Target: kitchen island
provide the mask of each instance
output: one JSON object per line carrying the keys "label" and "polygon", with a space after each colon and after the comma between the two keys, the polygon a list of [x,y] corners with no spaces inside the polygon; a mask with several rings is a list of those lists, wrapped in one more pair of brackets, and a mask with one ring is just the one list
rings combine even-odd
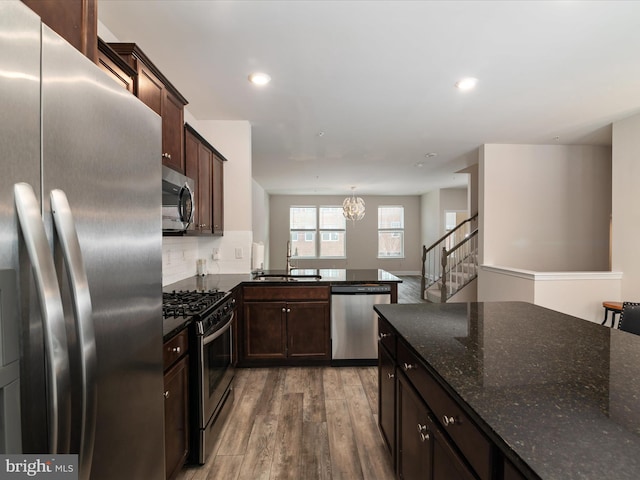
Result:
{"label": "kitchen island", "polygon": [[[493,303],[394,305],[375,306],[380,317],[381,345],[381,366],[398,377],[391,391],[380,378],[381,398],[380,424],[398,469],[410,472],[415,459],[410,458],[411,433],[403,431],[402,419],[411,415],[402,409],[414,405],[400,397],[419,397],[418,405],[431,419],[423,421],[433,430],[432,442],[442,441],[450,446],[459,467],[457,478],[509,479],[517,478],[570,479],[636,479],[640,473],[640,336],[605,327],[574,317],[523,302],[497,302]],[[427,450],[431,442],[427,433],[421,442]],[[465,469],[471,477],[459,473]]]}

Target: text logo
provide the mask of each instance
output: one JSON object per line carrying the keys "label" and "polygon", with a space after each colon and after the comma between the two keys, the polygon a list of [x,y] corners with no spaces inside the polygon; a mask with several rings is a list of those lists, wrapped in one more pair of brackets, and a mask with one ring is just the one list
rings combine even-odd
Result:
{"label": "text logo", "polygon": [[57,480],[78,480],[78,455],[30,455],[0,455],[0,480],[38,479]]}

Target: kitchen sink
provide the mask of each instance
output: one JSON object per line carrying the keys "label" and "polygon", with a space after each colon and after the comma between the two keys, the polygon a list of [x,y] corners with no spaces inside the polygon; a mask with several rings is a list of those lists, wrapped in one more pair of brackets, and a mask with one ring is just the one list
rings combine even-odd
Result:
{"label": "kitchen sink", "polygon": [[253,280],[272,281],[308,281],[319,280],[323,277],[317,274],[271,274],[259,273],[254,275]]}

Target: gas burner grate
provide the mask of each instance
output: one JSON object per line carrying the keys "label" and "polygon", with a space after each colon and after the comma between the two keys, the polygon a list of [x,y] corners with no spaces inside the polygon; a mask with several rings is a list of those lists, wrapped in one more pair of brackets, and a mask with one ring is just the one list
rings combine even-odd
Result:
{"label": "gas burner grate", "polygon": [[190,291],[176,291],[163,293],[163,318],[176,317],[188,317],[198,315],[213,306],[221,300],[226,294],[217,290],[198,291],[194,290]]}

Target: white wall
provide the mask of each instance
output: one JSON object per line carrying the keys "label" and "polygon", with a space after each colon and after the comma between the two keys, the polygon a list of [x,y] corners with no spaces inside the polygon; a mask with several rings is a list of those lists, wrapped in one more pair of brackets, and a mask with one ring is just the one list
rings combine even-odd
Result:
{"label": "white wall", "polygon": [[445,211],[468,211],[468,199],[467,188],[450,188],[433,190],[421,196],[421,240],[422,244],[428,247],[441,237],[445,232]]}
{"label": "white wall", "polygon": [[604,315],[602,300],[618,300],[622,278],[621,272],[539,272],[484,265],[479,268],[478,277],[478,300],[483,302],[504,301],[526,301],[561,312],[598,323],[602,322]]}
{"label": "white wall", "polygon": [[439,190],[435,190],[421,195],[421,244],[427,247],[427,248],[437,240],[441,235],[440,231],[444,228],[441,225],[441,220],[440,197]]}
{"label": "white wall", "polygon": [[608,147],[536,145],[483,145],[480,154],[479,179],[479,208],[481,264],[499,265],[536,271],[604,271],[609,269],[609,218],[611,210],[611,153]]}
{"label": "white wall", "polygon": [[624,272],[620,300],[640,302],[640,250],[639,245],[640,235],[640,115],[636,115],[613,124],[613,138],[612,213],[612,270],[618,270]]}
{"label": "white wall", "polygon": [[[382,269],[399,274],[419,274],[421,267],[421,254],[422,246],[420,242],[420,196],[363,196],[366,206],[365,218],[356,222],[347,221],[346,229],[347,243],[347,259],[333,259],[297,260],[295,265],[301,268],[339,268],[362,269]],[[294,205],[300,206],[309,205],[342,205],[345,196],[314,196],[270,195],[270,269],[284,269],[286,264],[286,243],[289,237],[289,206]],[[405,209],[405,258],[401,259],[385,258],[377,259],[377,208],[382,205],[402,205]]]}
{"label": "white wall", "polygon": [[257,243],[261,241],[264,245],[264,269],[269,269],[269,208],[269,196],[261,186],[256,182],[252,180],[252,219],[253,241]]}

